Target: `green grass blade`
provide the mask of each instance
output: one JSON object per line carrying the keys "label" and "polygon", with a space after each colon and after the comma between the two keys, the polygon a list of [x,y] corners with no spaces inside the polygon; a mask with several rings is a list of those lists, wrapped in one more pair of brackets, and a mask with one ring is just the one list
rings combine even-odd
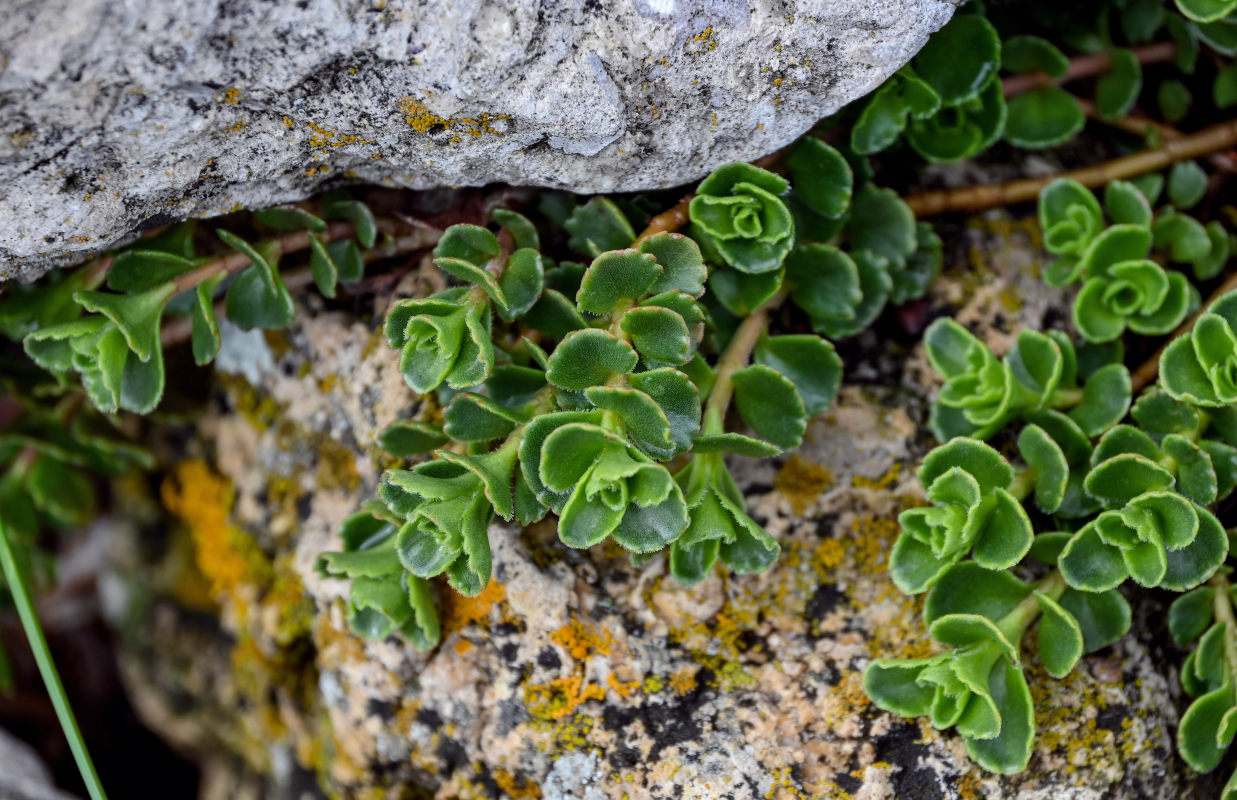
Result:
{"label": "green grass blade", "polygon": [[89,755],[50,652],[45,636],[36,616],[32,597],[15,559],[2,518],[0,518],[0,562],[11,594],[40,672],[84,782],[92,800],[106,800],[106,795]]}

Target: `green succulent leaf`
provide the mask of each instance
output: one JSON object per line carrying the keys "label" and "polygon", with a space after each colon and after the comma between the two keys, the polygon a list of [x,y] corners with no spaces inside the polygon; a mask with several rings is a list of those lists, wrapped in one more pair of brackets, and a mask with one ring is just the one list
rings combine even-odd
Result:
{"label": "green succulent leaf", "polygon": [[693,340],[687,325],[682,316],[669,308],[654,306],[647,306],[630,310],[621,317],[620,326],[646,364],[653,366],[676,366],[685,363],[692,355]]}
{"label": "green succulent leaf", "polygon": [[342,193],[338,194],[328,193],[324,203],[324,216],[329,219],[342,219],[352,223],[357,241],[365,248],[373,248],[375,244],[377,235],[377,225],[373,213],[366,204],[350,198]]}
{"label": "green succulent leaf", "polygon": [[668,457],[691,449],[693,437],[700,428],[701,408],[698,390],[685,373],[667,367],[630,375],[627,380],[631,386],[652,399],[664,413],[669,423],[672,448],[666,453],[658,452],[659,457]]}
{"label": "green succulent leaf", "polygon": [[933,35],[913,60],[914,70],[933,88],[943,105],[952,106],[975,97],[995,76],[1001,62],[1001,44],[995,28],[982,15],[956,15],[947,25]]}
{"label": "green succulent leaf", "polygon": [[1124,115],[1129,112],[1137,98],[1142,86],[1142,73],[1140,64],[1136,55],[1128,49],[1115,49],[1110,51],[1111,65],[1109,71],[1100,78],[1096,86],[1096,102],[1101,118],[1110,119]]}
{"label": "green succulent leaf", "polygon": [[1035,596],[1041,611],[1041,617],[1037,632],[1037,646],[1046,669],[1053,677],[1062,678],[1069,674],[1084,652],[1084,637],[1079,622],[1055,600],[1043,593],[1036,591]]}
{"label": "green succulent leaf", "polygon": [[148,290],[175,279],[197,267],[197,262],[192,259],[164,251],[143,249],[126,251],[117,255],[113,260],[106,277],[108,289],[118,292],[139,292]]}
{"label": "green succulent leaf", "polygon": [[813,210],[827,217],[836,218],[844,214],[850,204],[854,180],[853,173],[846,159],[836,150],[818,138],[807,136],[800,140],[791,150],[787,157],[786,163],[791,174],[796,196]]}
{"label": "green succulent leaf", "polygon": [[1129,371],[1121,364],[1110,364],[1092,373],[1085,383],[1082,400],[1068,415],[1088,436],[1096,436],[1122,419],[1130,406],[1132,387]]}
{"label": "green succulent leaf", "polygon": [[461,261],[479,268],[484,268],[490,261],[500,257],[501,247],[497,238],[487,229],[476,225],[466,224],[458,224],[448,227],[443,233],[435,247],[433,253],[436,262],[442,258],[457,262]]}
{"label": "green succulent leaf", "polygon": [[585,272],[577,298],[577,307],[582,311],[598,314],[614,311],[624,301],[631,302],[643,296],[660,277],[662,270],[654,256],[635,250],[621,250],[602,253],[596,258]]}
{"label": "green succulent leaf", "polygon": [[1143,493],[1171,488],[1175,480],[1173,474],[1162,466],[1143,456],[1133,453],[1125,453],[1110,458],[1094,467],[1086,476],[1084,484],[1087,492],[1109,507],[1119,507]]}
{"label": "green succulent leaf", "polygon": [[847,226],[847,236],[852,251],[866,250],[881,257],[891,264],[902,266],[917,246],[915,215],[893,189],[879,188],[868,182],[854,194],[852,211]]}
{"label": "green succulent leaf", "polygon": [[1034,487],[1036,504],[1046,513],[1053,513],[1059,508],[1067,489],[1070,470],[1065,456],[1059,445],[1039,425],[1029,424],[1022,431],[1018,440],[1018,450],[1034,474]]}
{"label": "green succulent leaf", "polygon": [[326,230],[326,222],[320,218],[297,206],[291,205],[282,205],[259,210],[254,213],[254,219],[264,225],[275,230],[284,231],[309,231],[320,233]]}
{"label": "green succulent leaf", "polygon": [[977,97],[973,97],[928,118],[911,120],[905,137],[913,149],[926,159],[935,162],[950,162],[976,155],[997,141],[1005,127],[1007,112],[1006,103],[1000,81],[990,80]]}
{"label": "green succulent leaf", "polygon": [[535,249],[518,249],[510,256],[498,280],[498,284],[503,300],[497,303],[496,309],[503,320],[510,322],[525,314],[540,298],[544,285],[544,269],[541,256]]}
{"label": "green succulent leaf", "polygon": [[577,391],[603,384],[611,375],[631,373],[635,368],[639,357],[631,345],[605,331],[591,328],[570,333],[560,343],[551,356],[546,374],[548,380],[557,387]]}
{"label": "green succulent leaf", "polygon": [[1019,73],[1041,71],[1054,78],[1060,78],[1067,72],[1069,64],[1068,58],[1051,42],[1039,36],[1027,35],[1017,35],[1005,39],[1001,44],[1001,55],[1002,67],[1007,71]]}
{"label": "green succulent leaf", "polygon": [[1001,620],[1031,595],[1032,588],[1009,572],[988,570],[971,561],[964,561],[951,567],[932,588],[925,598],[924,607],[924,622],[929,625],[941,617],[952,614],[974,614],[981,615],[995,622]]}
{"label": "green succulent leaf", "polygon": [[226,276],[223,272],[206,279],[195,288],[195,302],[191,313],[192,317],[191,345],[195,361],[199,366],[209,364],[218,353],[221,345],[221,335],[214,305],[214,296],[219,286]]}
{"label": "green succulent leaf", "polygon": [[587,323],[581,314],[577,311],[574,303],[556,289],[546,288],[538,299],[523,316],[522,322],[529,327],[544,333],[552,338],[561,339],[570,333],[587,327]]}
{"label": "green succulent leaf", "polygon": [[1082,632],[1084,653],[1093,653],[1121,639],[1130,629],[1132,614],[1129,604],[1116,588],[1105,592],[1079,591],[1068,587],[1058,600],[1061,607],[1073,617]]}
{"label": "green succulent leaf", "polygon": [[261,264],[254,264],[241,272],[228,289],[225,302],[225,312],[228,319],[244,330],[260,329],[279,330],[290,326],[294,316],[294,308],[291,296],[274,269]]}
{"label": "green succulent leaf", "polygon": [[1208,586],[1202,586],[1177,597],[1170,606],[1168,622],[1170,634],[1178,644],[1185,645],[1199,637],[1210,628],[1214,620],[1214,608],[1215,588]]}
{"label": "green succulent leaf", "polygon": [[802,398],[792,381],[771,367],[757,363],[736,371],[732,376],[736,406],[743,420],[758,434],[784,449],[798,447],[806,429],[808,415]]}
{"label": "green succulent leaf", "polygon": [[534,251],[540,251],[540,238],[536,228],[528,218],[512,210],[496,206],[490,213],[490,218],[511,235],[516,249],[528,249]]}
{"label": "green succulent leaf", "polygon": [[695,437],[692,448],[692,453],[703,454],[725,452],[741,456],[755,458],[765,458],[777,455],[782,452],[781,448],[763,441],[737,433],[727,432],[718,434],[703,434]]}
{"label": "green succulent leaf", "polygon": [[607,198],[598,196],[575,208],[563,225],[570,237],[568,243],[573,250],[594,258],[607,251],[624,249],[631,246],[637,235],[617,204]]}
{"label": "green succulent leaf", "polygon": [[1162,442],[1163,451],[1169,458],[1173,459],[1177,482],[1177,490],[1199,504],[1205,505],[1215,502],[1218,488],[1217,475],[1208,453],[1192,440],[1177,434],[1169,434]]}
{"label": "green succulent leaf", "polygon": [[1009,100],[1004,138],[1015,146],[1026,148],[1044,148],[1056,146],[1072,138],[1085,125],[1085,117],[1075,98],[1066,91],[1054,87],[1044,87],[1020,94]]}
{"label": "green succulent leaf", "polygon": [[1231,675],[1223,685],[1197,698],[1182,716],[1177,735],[1178,751],[1189,766],[1200,772],[1208,772],[1216,767],[1233,738],[1234,728],[1225,724],[1225,720],[1236,703]]}
{"label": "green succulent leaf", "polygon": [[1167,550],[1167,572],[1160,586],[1171,591],[1183,592],[1193,588],[1210,578],[1221,565],[1228,554],[1229,544],[1225,530],[1215,516],[1205,509],[1195,505],[1199,523],[1197,533],[1192,541],[1183,548]]}
{"label": "green succulent leaf", "polygon": [[1232,244],[1229,234],[1219,222],[1213,220],[1204,227],[1211,245],[1206,255],[1193,261],[1192,268],[1196,278],[1201,281],[1208,280],[1216,276],[1228,262],[1231,254]]}
{"label": "green succulent leaf", "polygon": [[688,237],[675,233],[661,232],[641,241],[637,248],[640,252],[653,256],[662,270],[648,290],[649,294],[659,295],[668,292],[681,292],[694,298],[703,294],[708,271],[696,242]]}
{"label": "green succulent leaf", "polygon": [[753,351],[754,362],[769,367],[790,380],[803,400],[805,411],[809,417],[823,412],[831,405],[841,383],[843,365],[832,344],[820,337],[800,334],[770,337],[762,334]]}
{"label": "green succulent leaf", "polygon": [[521,417],[486,397],[469,392],[463,392],[454,396],[443,413],[445,423],[443,431],[449,438],[467,442],[484,442],[507,436],[522,420]]}
{"label": "green succulent leaf", "polygon": [[674,443],[671,433],[671,424],[667,414],[648,394],[633,388],[609,386],[593,386],[584,391],[586,396],[595,407],[616,414],[622,421],[628,433],[641,445],[646,444],[657,452],[672,451]]}
{"label": "green succulent leaf", "polygon": [[1008,461],[989,445],[981,441],[959,437],[935,448],[925,456],[918,472],[918,479],[925,488],[930,486],[941,476],[952,468],[959,467],[976,480],[981,493],[986,495],[996,489],[1007,489],[1013,482],[1014,472]]}
{"label": "green succulent leaf", "polygon": [[903,266],[891,265],[890,274],[892,285],[888,300],[897,306],[923,296],[932,282],[939,275],[943,262],[943,243],[930,224],[919,221],[916,225],[916,250],[908,256]]}
{"label": "green succulent leaf", "polygon": [[432,451],[447,443],[448,437],[436,426],[421,421],[400,419],[393,422],[378,434],[377,442],[382,449],[391,454],[400,457],[407,457]]}
{"label": "green succulent leaf", "polygon": [[1205,194],[1207,187],[1207,175],[1195,161],[1183,161],[1175,164],[1170,172],[1168,180],[1168,191],[1170,200],[1178,210],[1187,210],[1198,204]]}
{"label": "green succulent leaf", "polygon": [[1198,220],[1184,213],[1166,211],[1158,216],[1153,226],[1154,246],[1159,249],[1168,251],[1172,260],[1179,263],[1192,263],[1206,258],[1210,252],[1211,241],[1206,229]]}
{"label": "green succulent leaf", "polygon": [[1144,194],[1131,182],[1118,180],[1110,182],[1105,188],[1104,206],[1112,222],[1118,225],[1150,226],[1152,220],[1152,212],[1150,203]]}
{"label": "green succulent leaf", "polygon": [[310,261],[311,272],[314,278],[315,284],[321,293],[328,298],[334,298],[339,280],[339,268],[328,250],[325,242],[319,237],[311,235],[309,241],[311,250]]}
{"label": "green succulent leaf", "polygon": [[855,316],[856,310],[863,298],[858,267],[848,255],[839,249],[823,244],[807,244],[796,247],[786,259],[786,278],[793,284],[792,300],[815,319],[849,320]]}
{"label": "green succulent leaf", "polygon": [[1129,576],[1129,570],[1118,548],[1106,544],[1100,536],[1095,523],[1089,523],[1076,533],[1061,553],[1058,564],[1064,578],[1069,586],[1087,592],[1103,592],[1114,589]]}

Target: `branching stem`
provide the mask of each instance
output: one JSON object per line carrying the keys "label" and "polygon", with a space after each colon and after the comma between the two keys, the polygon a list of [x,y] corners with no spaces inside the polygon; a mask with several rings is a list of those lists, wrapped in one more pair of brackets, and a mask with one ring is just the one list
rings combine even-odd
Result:
{"label": "branching stem", "polygon": [[1228,120],[1175,140],[1166,141],[1162,147],[1119,158],[1100,164],[1057,174],[996,184],[985,184],[919,193],[903,198],[919,218],[955,211],[974,212],[994,207],[1032,201],[1047,184],[1059,177],[1070,178],[1092,189],[1112,182],[1163,169],[1177,162],[1211,154],[1237,145],[1237,120]]}
{"label": "branching stem", "polygon": [[[1108,52],[1078,56],[1070,59],[1066,73],[1061,78],[1054,78],[1041,72],[1012,76],[1004,79],[1002,88],[1006,98],[1043,86],[1050,86],[1100,74],[1109,68],[1112,60]],[[1172,42],[1158,42],[1134,47],[1132,51],[1140,64],[1144,65],[1172,60],[1177,54],[1177,45]]]}
{"label": "branching stem", "polygon": [[11,595],[39,670],[79,770],[92,800],[106,800],[106,795],[89,754],[69,702],[36,613],[33,599],[17,561],[2,518],[0,516],[0,563]]}

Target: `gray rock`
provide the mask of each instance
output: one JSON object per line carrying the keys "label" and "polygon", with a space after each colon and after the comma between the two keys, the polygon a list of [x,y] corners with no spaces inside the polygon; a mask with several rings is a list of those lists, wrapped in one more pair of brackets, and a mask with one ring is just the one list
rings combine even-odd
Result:
{"label": "gray rock", "polygon": [[53,786],[49,771],[29,746],[0,729],[0,800],[73,800],[73,796],[60,791]]}
{"label": "gray rock", "polygon": [[952,14],[957,0],[642,0],[500,3],[477,0],[348,0],[294,4],[238,0],[10,0],[0,20],[0,181],[0,278],[34,279],[51,265],[73,262],[160,224],[305,198],[329,184],[357,180],[416,188],[508,182],[596,192],[668,187],[696,180],[721,163],[757,157],[789,143],[820,118],[875,87],[911,57]]}

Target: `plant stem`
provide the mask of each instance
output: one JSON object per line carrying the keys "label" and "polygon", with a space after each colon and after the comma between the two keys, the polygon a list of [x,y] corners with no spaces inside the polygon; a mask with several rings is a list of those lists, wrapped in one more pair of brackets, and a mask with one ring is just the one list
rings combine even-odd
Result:
{"label": "plant stem", "polygon": [[1163,169],[1177,162],[1217,152],[1237,145],[1237,120],[1228,120],[1175,140],[1166,141],[1162,147],[1111,160],[1101,164],[1048,176],[1021,179],[999,184],[983,184],[946,190],[937,190],[906,196],[904,200],[919,218],[954,211],[975,211],[1034,200],[1044,186],[1059,177],[1070,178],[1092,189],[1111,182]]}
{"label": "plant stem", "polygon": [[[1111,63],[1111,56],[1106,52],[1073,57],[1070,59],[1068,68],[1065,74],[1058,79],[1041,72],[1006,77],[1002,82],[1003,93],[1008,97],[1044,86],[1049,86],[1099,74],[1107,70]],[[1177,45],[1173,42],[1158,42],[1139,46],[1131,49],[1139,63],[1143,65],[1171,60],[1177,56]]]}
{"label": "plant stem", "polygon": [[[222,257],[177,279],[177,292],[195,288],[198,284],[221,271],[229,273],[238,271],[250,265],[249,258],[237,252]],[[427,240],[428,231],[422,230],[395,238],[386,249],[377,247],[362,251],[362,258],[365,263],[419,250],[432,243]],[[161,341],[164,347],[168,347],[188,340],[192,333],[192,318],[182,317],[169,321],[161,330]],[[308,234],[298,233],[280,239],[280,252],[285,253],[308,247]],[[285,286],[290,290],[312,283],[312,273],[307,269],[302,272],[294,272],[285,277]],[[352,233],[351,223],[332,223],[348,228],[349,234],[330,238],[344,238]],[[223,313],[223,300],[215,306],[217,316]],[[304,237],[304,245],[296,246],[298,241],[295,237]],[[328,227],[327,235],[332,234],[332,228]],[[182,288],[181,281],[187,284]]]}
{"label": "plant stem", "polygon": [[1232,602],[1232,585],[1223,571],[1219,571],[1207,582],[1215,589],[1214,604],[1215,618],[1225,624],[1225,656],[1230,674],[1237,675],[1237,617],[1235,617]]}
{"label": "plant stem", "polygon": [[767,329],[770,314],[781,305],[789,294],[789,290],[784,287],[746,318],[736,330],[729,344],[717,362],[716,377],[708,398],[703,420],[702,433],[721,433],[724,429],[724,418],[733,394],[732,374],[747,365],[752,351],[761,334]]}
{"label": "plant stem", "polygon": [[676,231],[686,225],[689,220],[689,208],[691,200],[695,195],[691,193],[682,199],[679,203],[667,210],[651,218],[647,226],[633,242],[632,247],[636,247],[645,240],[658,233]]}
{"label": "plant stem", "polygon": [[[1102,117],[1095,103],[1085,98],[1075,97],[1075,100],[1086,116],[1111,127],[1139,136],[1147,136],[1150,132],[1159,137],[1160,141],[1175,141],[1184,138],[1186,134],[1173,127],[1144,116],[1129,115],[1107,118]],[[1209,162],[1216,168],[1226,172],[1237,172],[1237,162],[1230,154],[1216,153],[1207,157]]]}
{"label": "plant stem", "polygon": [[15,558],[2,517],[0,520],[0,562],[13,600],[38,667],[79,770],[92,800],[106,800],[106,796],[87,749],[51,655],[45,636],[37,618],[31,594]]}
{"label": "plant stem", "polygon": [[1054,600],[1058,599],[1067,588],[1059,569],[1055,569],[1035,585],[1033,592],[996,624],[1004,632],[1011,643],[1017,644],[1030,626],[1042,612],[1039,603],[1034,592],[1042,593]]}

